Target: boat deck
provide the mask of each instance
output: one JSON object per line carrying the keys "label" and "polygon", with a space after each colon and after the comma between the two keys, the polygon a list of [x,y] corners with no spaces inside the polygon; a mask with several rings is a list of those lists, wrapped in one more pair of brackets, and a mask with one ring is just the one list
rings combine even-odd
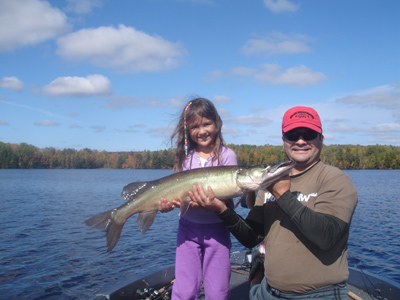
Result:
{"label": "boat deck", "polygon": [[[118,286],[114,287],[104,294],[99,294],[97,299],[120,300],[124,299],[128,300],[153,299],[170,299],[175,272],[174,265],[155,272],[152,271],[139,277],[134,278],[124,282]],[[350,276],[347,282],[350,299],[359,300],[395,300],[400,299],[400,284],[391,280],[366,272],[353,268],[349,268]],[[250,266],[248,252],[232,253],[231,260],[232,268],[230,284],[231,292],[230,300],[249,300],[249,291],[250,285],[249,280]],[[202,288],[198,299],[205,299],[204,293],[204,289]]]}
{"label": "boat deck", "polygon": [[[248,281],[249,273],[249,269],[247,268],[236,269],[234,266],[232,269],[230,287],[231,285],[231,295],[230,300],[249,300],[249,293],[250,285]],[[364,290],[360,289],[353,285],[348,283],[348,290],[350,299],[361,300],[381,300],[385,298],[380,297],[376,297],[372,295],[365,292]],[[205,299],[203,291],[200,295],[199,299]]]}
{"label": "boat deck", "polygon": [[[233,253],[231,258],[232,266],[231,280],[230,284],[231,290],[231,300],[249,300],[249,294],[250,284],[248,280],[250,268],[250,264],[246,262],[246,258],[243,254],[243,251],[238,253]],[[385,299],[380,293],[381,291],[375,287],[370,278],[363,277],[360,272],[350,268],[351,280],[347,282],[347,286],[350,299],[361,300],[380,300]],[[201,294],[202,298],[198,299],[204,299],[204,294]],[[365,286],[365,289],[359,288],[361,286]],[[397,298],[388,298],[392,300]]]}
{"label": "boat deck", "polygon": [[[231,259],[232,267],[230,286],[231,292],[230,300],[249,300],[249,294],[250,284],[249,280],[250,265],[246,260],[246,256],[241,252],[236,253],[232,253]],[[396,296],[389,298],[383,297],[379,288],[379,283],[373,282],[374,278],[370,278],[358,270],[350,268],[351,278],[347,283],[348,290],[350,299],[359,300],[372,300],[393,299],[397,299]],[[204,300],[205,298],[203,288],[199,295],[199,300]],[[392,295],[398,295],[394,290]],[[392,291],[385,291],[386,294]],[[359,288],[360,286],[364,286],[364,288]]]}

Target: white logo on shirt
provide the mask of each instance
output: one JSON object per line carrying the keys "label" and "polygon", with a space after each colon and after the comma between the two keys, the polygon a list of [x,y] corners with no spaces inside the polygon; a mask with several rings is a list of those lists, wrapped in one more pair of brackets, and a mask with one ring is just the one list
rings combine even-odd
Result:
{"label": "white logo on shirt", "polygon": [[304,195],[300,193],[298,193],[297,200],[301,202],[308,202],[310,198],[311,197],[315,197],[315,198],[317,197],[317,193],[312,193],[308,195]]}
{"label": "white logo on shirt", "polygon": [[[301,202],[308,202],[310,198],[311,197],[317,197],[317,193],[311,193],[307,195],[304,195],[299,192],[297,194],[297,200]],[[276,199],[272,194],[268,192],[269,193],[265,193],[265,198],[264,203],[276,201]]]}

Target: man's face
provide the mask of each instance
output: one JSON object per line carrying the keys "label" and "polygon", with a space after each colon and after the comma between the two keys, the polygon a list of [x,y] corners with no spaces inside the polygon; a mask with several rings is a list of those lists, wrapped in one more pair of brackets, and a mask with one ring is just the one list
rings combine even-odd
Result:
{"label": "man's face", "polygon": [[324,137],[323,135],[304,127],[300,127],[289,131],[288,133],[283,134],[283,146],[286,153],[289,159],[293,160],[298,164],[294,167],[300,171],[302,171],[306,169],[318,161],[320,157],[320,153],[323,145]]}

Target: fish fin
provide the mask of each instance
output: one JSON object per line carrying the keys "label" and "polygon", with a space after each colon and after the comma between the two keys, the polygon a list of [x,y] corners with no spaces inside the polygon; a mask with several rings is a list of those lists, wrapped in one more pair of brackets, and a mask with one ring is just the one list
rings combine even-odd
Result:
{"label": "fish fin", "polygon": [[192,200],[182,200],[180,203],[180,216],[184,215],[188,210],[190,207],[190,201]]}
{"label": "fish fin", "polygon": [[88,219],[85,221],[84,222],[87,226],[91,226],[92,227],[100,230],[104,230],[108,228],[110,221],[111,223],[112,218],[111,214],[112,210],[110,210],[103,213],[97,215]]}
{"label": "fish fin", "polygon": [[122,199],[126,201],[129,200],[134,197],[138,194],[147,189],[148,187],[146,188],[148,182],[134,182],[125,186],[122,191],[121,194]]}
{"label": "fish fin", "polygon": [[153,223],[157,213],[157,209],[156,211],[143,211],[139,213],[137,220],[137,222],[139,226],[141,232],[144,233],[150,228]]}
{"label": "fish fin", "polygon": [[117,243],[122,231],[122,229],[125,223],[120,224],[114,221],[112,217],[112,213],[113,209],[105,212],[88,219],[84,223],[88,226],[98,229],[102,230],[106,230],[107,248],[108,246],[107,252],[111,251]]}
{"label": "fish fin", "polygon": [[240,204],[243,197],[243,194],[235,205],[234,208],[235,211],[236,209],[239,205]]}
{"label": "fish fin", "polygon": [[237,207],[238,207],[242,200],[245,194],[246,195],[248,191],[249,190],[244,190],[238,201],[234,207],[234,209],[235,211]]}

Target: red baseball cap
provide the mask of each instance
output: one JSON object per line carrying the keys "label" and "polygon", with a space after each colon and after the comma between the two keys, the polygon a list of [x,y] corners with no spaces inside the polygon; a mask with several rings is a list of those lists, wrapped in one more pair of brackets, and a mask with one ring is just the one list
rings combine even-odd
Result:
{"label": "red baseball cap", "polygon": [[305,127],[313,130],[319,133],[322,133],[322,127],[320,118],[317,112],[313,108],[301,106],[296,106],[286,111],[283,118],[282,125],[282,130],[284,133],[296,128]]}

